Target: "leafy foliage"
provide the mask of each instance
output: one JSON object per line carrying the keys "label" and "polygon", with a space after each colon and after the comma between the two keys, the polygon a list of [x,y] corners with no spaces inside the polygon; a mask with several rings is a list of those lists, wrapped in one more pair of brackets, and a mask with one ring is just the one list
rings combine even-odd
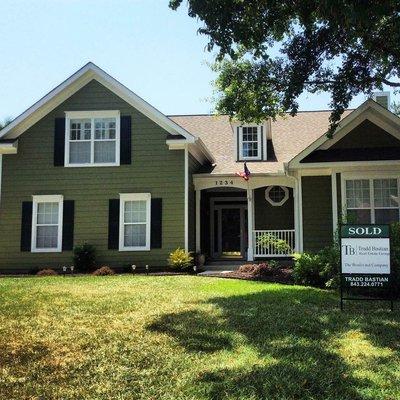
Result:
{"label": "leafy foliage", "polygon": [[290,246],[285,240],[277,238],[277,237],[272,234],[262,234],[257,241],[257,245],[259,245],[267,247],[272,247],[275,251],[276,252],[283,254],[289,254],[293,251],[292,250]]}
{"label": "leafy foliage", "polygon": [[180,248],[177,249],[170,253],[168,260],[168,264],[171,268],[175,269],[182,270],[189,268],[193,264],[193,260],[194,260],[191,254]]}
{"label": "leafy foliage", "polygon": [[96,265],[96,257],[95,255],[96,251],[94,246],[86,242],[81,245],[75,246],[73,251],[74,253],[73,260],[75,268],[80,272],[89,272],[93,271]]}
{"label": "leafy foliage", "polygon": [[296,253],[294,256],[295,262],[293,275],[296,283],[320,287],[337,287],[339,284],[340,251],[338,246],[334,245],[330,247],[327,247],[317,253]]}
{"label": "leafy foliage", "polygon": [[400,288],[400,223],[397,222],[390,225],[391,245],[391,258],[392,256],[391,262],[394,273],[394,277],[398,291]]}
{"label": "leafy foliage", "polygon": [[[360,93],[368,94],[375,89],[382,89],[383,85],[399,87],[398,77],[400,66],[400,2],[391,0],[382,0],[378,2],[336,0],[308,1],[283,0],[278,2],[270,0],[239,1],[235,0],[188,0],[188,15],[203,22],[198,32],[209,37],[208,50],[217,49],[215,69],[219,74],[215,84],[219,94],[217,110],[235,117],[245,122],[259,121],[269,117],[273,118],[288,110],[293,116],[298,110],[298,96],[305,90],[314,93],[322,90],[331,93],[331,105],[333,109],[330,119],[332,132],[354,96]],[[181,6],[183,0],[170,0],[169,6],[175,10]]]}

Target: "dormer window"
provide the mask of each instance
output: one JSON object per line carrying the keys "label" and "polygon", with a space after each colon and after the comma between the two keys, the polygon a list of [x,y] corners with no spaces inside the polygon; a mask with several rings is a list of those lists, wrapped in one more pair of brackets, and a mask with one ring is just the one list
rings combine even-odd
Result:
{"label": "dormer window", "polygon": [[239,160],[262,160],[262,126],[240,126],[239,129],[238,141],[239,149]]}

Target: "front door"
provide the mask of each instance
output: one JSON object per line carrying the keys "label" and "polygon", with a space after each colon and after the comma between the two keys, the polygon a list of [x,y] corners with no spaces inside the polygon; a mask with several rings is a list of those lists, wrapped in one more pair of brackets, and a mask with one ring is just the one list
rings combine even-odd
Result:
{"label": "front door", "polygon": [[214,240],[212,241],[214,245],[213,254],[215,258],[245,258],[247,243],[247,234],[246,217],[247,211],[245,206],[239,205],[221,205],[215,207],[214,216]]}

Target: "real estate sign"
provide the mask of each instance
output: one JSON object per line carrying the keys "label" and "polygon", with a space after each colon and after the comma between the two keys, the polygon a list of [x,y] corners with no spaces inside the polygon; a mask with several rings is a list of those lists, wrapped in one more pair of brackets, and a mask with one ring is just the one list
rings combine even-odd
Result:
{"label": "real estate sign", "polygon": [[[343,289],[347,290],[351,295],[355,293],[362,296],[366,295],[370,298],[384,298],[386,293],[390,293],[391,277],[390,252],[390,238],[388,225],[343,225],[341,228],[341,271],[342,299],[346,299],[343,296]],[[356,299],[349,296],[347,299]],[[371,291],[372,287],[376,289]]]}

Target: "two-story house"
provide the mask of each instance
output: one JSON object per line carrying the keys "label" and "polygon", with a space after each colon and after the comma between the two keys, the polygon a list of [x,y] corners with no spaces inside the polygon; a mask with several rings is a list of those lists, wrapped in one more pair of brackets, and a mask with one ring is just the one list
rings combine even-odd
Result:
{"label": "two-story house", "polygon": [[[153,107],[95,65],[88,63],[0,131],[0,272],[24,272],[43,267],[58,267],[71,264],[73,245],[88,242],[96,246],[98,263],[118,267],[136,265],[164,266],[169,253],[178,247],[205,253],[212,259],[233,259],[254,260],[271,257],[289,257],[293,251],[315,251],[331,243],[340,219],[349,215],[359,223],[388,223],[399,220],[400,162],[400,119],[388,110],[389,96],[382,92],[375,100],[369,99],[356,109],[347,111],[331,139],[327,138],[330,111],[303,112],[261,124],[237,124],[225,116],[201,115],[166,116]],[[283,252],[258,239],[265,233],[286,241],[291,249]],[[245,161],[251,173],[249,181],[239,177]]]}

